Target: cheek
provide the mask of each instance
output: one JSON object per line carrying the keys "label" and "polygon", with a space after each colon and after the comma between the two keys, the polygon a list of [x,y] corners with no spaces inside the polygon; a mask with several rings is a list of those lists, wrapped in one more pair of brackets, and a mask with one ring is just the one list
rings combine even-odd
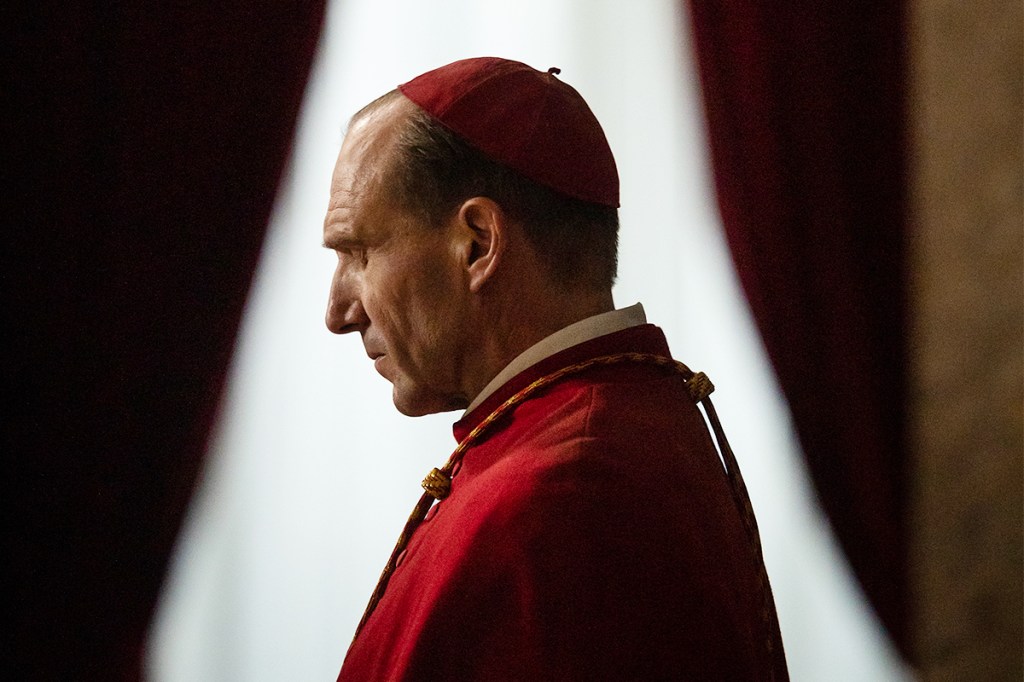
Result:
{"label": "cheek", "polygon": [[364,305],[371,320],[396,356],[400,356],[413,365],[434,365],[454,351],[453,332],[459,327],[459,272],[449,256],[435,245],[415,252],[405,257],[372,263],[365,274]]}
{"label": "cheek", "polygon": [[434,317],[433,312],[424,300],[424,291],[429,290],[429,285],[419,280],[414,271],[389,271],[386,277],[368,277],[368,283],[372,282],[364,292],[363,302],[372,324],[384,338],[390,350],[397,353],[416,345],[424,345],[417,341],[430,327]]}
{"label": "cheek", "polygon": [[407,334],[406,341],[421,361],[435,365],[446,362],[458,351],[460,320],[457,291],[447,273],[434,270],[419,278],[416,285],[405,292],[406,306],[399,312],[403,331]]}

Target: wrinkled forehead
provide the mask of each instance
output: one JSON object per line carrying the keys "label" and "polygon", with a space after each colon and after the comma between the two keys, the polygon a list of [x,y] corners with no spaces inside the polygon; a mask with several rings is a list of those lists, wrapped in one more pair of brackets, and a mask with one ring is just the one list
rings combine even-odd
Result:
{"label": "wrinkled forehead", "polygon": [[401,96],[369,112],[361,112],[351,123],[344,139],[332,179],[332,192],[361,192],[378,180],[393,161],[397,142],[404,123],[409,113],[416,106]]}

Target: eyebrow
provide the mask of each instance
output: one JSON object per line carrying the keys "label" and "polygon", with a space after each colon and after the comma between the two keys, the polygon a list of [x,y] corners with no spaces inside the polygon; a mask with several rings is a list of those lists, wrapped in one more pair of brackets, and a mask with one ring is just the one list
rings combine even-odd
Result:
{"label": "eyebrow", "polygon": [[327,215],[324,222],[324,235],[321,244],[324,248],[332,249],[352,243],[354,240],[351,230],[351,226],[338,226],[339,219],[333,215],[344,208],[340,206],[329,206]]}

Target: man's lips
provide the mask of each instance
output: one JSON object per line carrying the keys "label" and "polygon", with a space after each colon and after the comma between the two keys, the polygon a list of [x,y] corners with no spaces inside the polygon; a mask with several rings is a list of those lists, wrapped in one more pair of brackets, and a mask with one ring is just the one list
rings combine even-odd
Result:
{"label": "man's lips", "polygon": [[382,374],[381,367],[383,359],[386,355],[384,353],[372,352],[367,352],[369,358],[374,362],[374,366],[377,372]]}

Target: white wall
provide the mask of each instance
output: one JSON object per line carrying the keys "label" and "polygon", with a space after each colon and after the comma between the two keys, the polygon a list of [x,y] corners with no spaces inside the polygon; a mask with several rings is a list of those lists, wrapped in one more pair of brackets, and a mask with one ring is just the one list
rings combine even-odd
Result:
{"label": "white wall", "polygon": [[152,680],[333,680],[369,594],[429,469],[443,462],[454,446],[449,426],[458,414],[406,419],[391,408],[390,386],[373,371],[357,339],[329,335],[322,322],[334,257],[319,246],[330,176],[348,115],[371,99],[425,70],[468,56],[492,55],[518,59],[543,70],[552,65],[587,98],[603,125],[618,161],[622,185],[620,282],[615,293],[619,306],[643,301],[650,319],[664,328],[677,358],[712,377],[718,389],[714,397],[746,477],[758,517],[794,680],[902,680],[897,661],[868,614],[813,502],[782,401],[734,278],[715,212],[705,153],[698,87],[684,21],[673,0],[536,0],[478,1],[352,0],[331,6],[297,136],[290,172],[283,186],[248,309],[209,463],[179,546],[151,638],[149,672]]}

